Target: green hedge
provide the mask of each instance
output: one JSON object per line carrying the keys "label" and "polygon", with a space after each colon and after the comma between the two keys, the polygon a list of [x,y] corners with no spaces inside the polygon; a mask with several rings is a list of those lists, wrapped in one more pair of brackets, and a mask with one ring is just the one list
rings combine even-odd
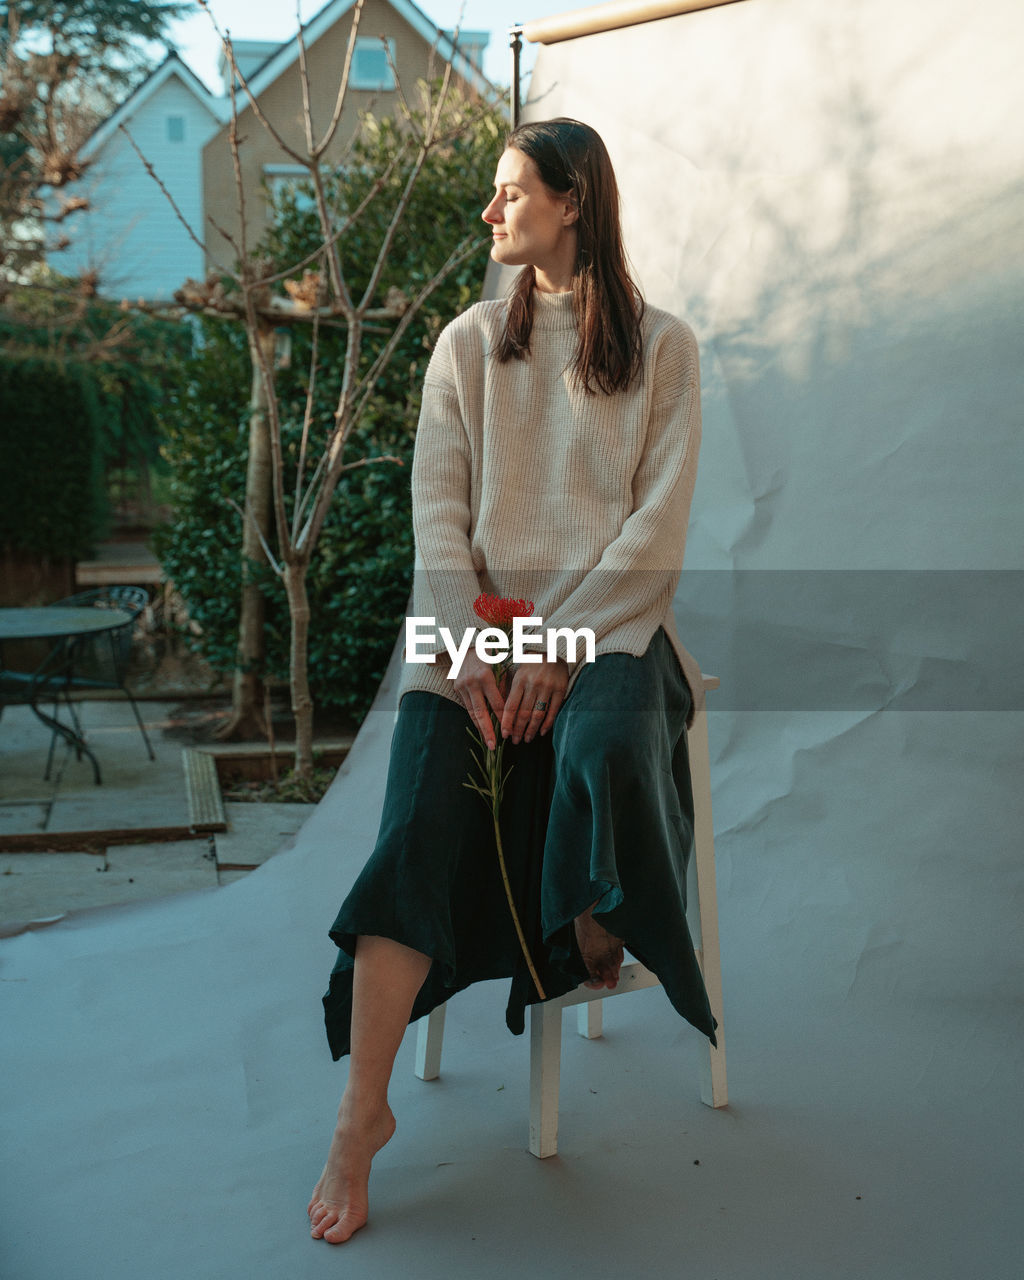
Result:
{"label": "green hedge", "polygon": [[[35,368],[41,363],[87,383],[85,393],[94,409],[91,461],[102,478],[103,490],[97,505],[103,516],[112,511],[128,480],[159,471],[163,467],[158,409],[165,399],[165,375],[173,360],[184,358],[190,349],[191,328],[179,321],[128,313],[101,298],[82,303],[78,283],[51,271],[37,272],[38,281],[15,288],[0,308],[0,366],[12,361]],[[4,410],[2,465],[18,465],[18,438],[24,433]],[[30,391],[31,397],[42,400],[39,412],[47,416],[58,397],[48,373],[41,376],[41,392]],[[14,453],[4,428],[15,433]],[[142,493],[149,487],[140,482]]]}
{"label": "green hedge", "polygon": [[0,546],[41,557],[76,559],[90,555],[105,520],[105,503],[100,442],[103,400],[91,371],[77,364],[0,354]]}

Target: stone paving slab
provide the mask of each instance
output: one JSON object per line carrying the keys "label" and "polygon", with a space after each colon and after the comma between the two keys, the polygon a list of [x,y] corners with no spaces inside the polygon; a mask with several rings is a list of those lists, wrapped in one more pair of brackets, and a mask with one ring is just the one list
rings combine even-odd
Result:
{"label": "stone paving slab", "polygon": [[0,854],[0,932],[9,931],[14,923],[40,920],[91,907],[108,906],[218,885],[217,867],[206,836],[196,840],[110,848],[104,856],[86,853],[60,853]]}
{"label": "stone paving slab", "polygon": [[49,781],[43,778],[50,742],[50,733],[27,706],[7,706],[0,717],[0,804],[12,801],[49,801],[55,793],[57,772],[52,769]]}
{"label": "stone paving slab", "polygon": [[[89,747],[98,761],[102,775],[102,790],[128,786],[148,787],[161,786],[160,776],[169,772],[173,777],[174,783],[180,787],[180,744],[164,738],[160,730],[163,719],[149,703],[139,706],[156,759],[150,761],[144,741],[127,702],[102,703],[98,701],[86,701],[79,705],[79,715]],[[91,796],[96,788],[91,762],[85,755],[79,760],[69,745],[62,755],[58,794],[82,790]]]}
{"label": "stone paving slab", "polygon": [[120,845],[106,849],[107,875],[116,883],[134,886],[136,891],[132,896],[147,896],[215,885],[217,881],[216,859],[208,836],[202,836],[191,840],[135,845]]}
{"label": "stone paving slab", "polygon": [[[128,701],[88,699],[77,706],[90,744],[100,764],[104,781],[97,787],[88,758],[79,761],[65,742],[58,742],[51,782],[42,780],[50,734],[27,707],[6,707],[0,723],[0,837],[12,851],[0,854],[0,934],[75,910],[138,900],[196,888],[231,883],[291,844],[314,805],[232,803],[227,806],[229,830],[216,835],[213,847],[207,834],[185,839],[189,823],[187,790],[182,762],[183,724],[191,715],[172,702],[141,702],[139,706],[157,758],[150,762]],[[108,832],[105,853],[91,846],[90,832]],[[168,843],[131,844],[136,830],[142,840],[158,841],[158,830],[175,837]],[[61,852],[41,852],[51,835]],[[79,834],[89,854],[76,852]]]}
{"label": "stone paving slab", "polygon": [[294,836],[316,806],[312,804],[227,802],[224,807],[228,823],[228,830],[214,835],[218,866],[251,867],[261,865],[271,857],[294,843]]}
{"label": "stone paving slab", "polygon": [[251,873],[247,870],[226,870],[218,868],[218,881],[221,886],[225,886],[234,882],[244,878]]}
{"label": "stone paving slab", "polygon": [[16,924],[59,917],[77,905],[97,905],[90,892],[101,889],[103,878],[104,856],[85,853],[19,854],[0,853],[0,936],[15,929]]}
{"label": "stone paving slab", "polygon": [[[123,700],[104,701],[88,699],[77,705],[86,738],[102,770],[102,785],[96,785],[89,757],[79,758],[64,740],[58,744],[51,783],[42,782],[50,734],[27,707],[6,707],[0,726],[0,807],[15,801],[53,802],[44,830],[51,833],[188,827],[188,806],[181,761],[181,742],[161,732],[171,725],[171,704],[143,702],[139,707],[157,759],[150,760],[129,703]],[[5,818],[0,833],[17,834]],[[37,822],[22,830],[39,830]]]}
{"label": "stone paving slab", "polygon": [[[3,750],[4,746],[10,747],[10,743],[4,743],[4,724],[0,720],[0,803],[28,801],[49,802],[55,794],[57,786],[57,766],[52,770],[50,780],[44,779],[43,774],[45,768],[48,744],[34,744],[27,750]],[[4,722],[10,717],[10,708],[4,712]],[[59,763],[55,758],[55,766]]]}
{"label": "stone paving slab", "polygon": [[97,831],[154,830],[165,828],[187,828],[189,824],[188,807],[179,763],[176,777],[152,765],[153,775],[133,783],[131,779],[121,778],[117,786],[104,781],[102,804],[96,796],[61,790],[53,803],[45,830],[52,833]]}
{"label": "stone paving slab", "polygon": [[[11,804],[34,803],[48,807],[56,796],[56,782],[52,779],[48,782],[42,779],[42,763],[40,763],[38,777],[19,778],[8,774],[0,785],[0,806]],[[4,772],[4,761],[0,758],[0,778]]]}
{"label": "stone paving slab", "polygon": [[26,802],[22,803],[0,803],[0,835],[43,832],[49,811],[49,803]]}

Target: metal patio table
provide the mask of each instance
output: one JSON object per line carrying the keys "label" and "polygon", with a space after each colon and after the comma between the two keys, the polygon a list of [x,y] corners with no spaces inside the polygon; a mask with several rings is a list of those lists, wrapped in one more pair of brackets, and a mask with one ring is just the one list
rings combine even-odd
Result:
{"label": "metal patio table", "polygon": [[[92,764],[96,783],[101,783],[99,765],[80,731],[41,709],[38,702],[57,695],[73,682],[77,639],[123,627],[133,622],[133,615],[122,609],[69,606],[0,608],[0,713],[5,703],[29,704],[36,716],[54,733],[59,734],[73,746],[79,759],[85,753]],[[34,672],[18,672],[7,669],[4,654],[4,642],[44,640],[53,642],[50,652]],[[49,775],[49,759],[44,777]]]}

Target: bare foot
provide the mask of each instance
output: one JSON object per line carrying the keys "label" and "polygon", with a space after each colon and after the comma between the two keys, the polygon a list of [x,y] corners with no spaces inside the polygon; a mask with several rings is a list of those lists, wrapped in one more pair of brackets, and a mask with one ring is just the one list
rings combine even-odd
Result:
{"label": "bare foot", "polygon": [[590,977],[584,985],[591,989],[614,989],[617,985],[623,958],[623,940],[612,935],[593,919],[593,904],[575,920],[576,938],[585,964]]}
{"label": "bare foot", "polygon": [[392,1111],[386,1105],[375,1121],[367,1125],[360,1125],[339,1117],[324,1170],[313,1192],[308,1208],[312,1237],[334,1243],[344,1243],[368,1221],[368,1181],[373,1157],[392,1137],[396,1126]]}

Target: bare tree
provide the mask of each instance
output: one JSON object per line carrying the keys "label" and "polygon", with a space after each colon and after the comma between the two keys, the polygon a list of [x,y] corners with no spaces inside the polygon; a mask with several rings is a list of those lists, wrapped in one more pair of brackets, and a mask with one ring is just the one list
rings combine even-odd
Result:
{"label": "bare tree", "polygon": [[[222,227],[212,228],[234,253],[238,269],[216,272],[203,282],[189,281],[175,296],[180,305],[205,314],[238,319],[246,325],[253,370],[249,446],[249,480],[244,513],[246,548],[251,557],[257,545],[285,586],[290,618],[290,688],[296,735],[295,773],[304,778],[312,774],[313,703],[308,682],[307,655],[310,615],[306,578],[339,481],[346,471],[367,465],[400,462],[392,457],[346,459],[346,448],[406,330],[437,286],[487,242],[485,237],[467,234],[452,250],[441,268],[409,295],[393,287],[380,298],[382,277],[414,188],[432,151],[449,146],[471,125],[472,113],[494,110],[486,104],[453,106],[453,67],[448,61],[437,84],[421,83],[422,106],[414,111],[392,64],[402,113],[403,143],[357,205],[338,212],[328,189],[336,170],[325,158],[338,132],[347,95],[363,0],[357,1],[331,120],[321,135],[316,133],[306,46],[301,22],[298,39],[305,143],[300,147],[290,144],[267,117],[236,64],[230,39],[218,30],[232,74],[229,137],[239,212],[237,237]],[[255,251],[247,228],[238,93],[284,154],[307,174],[316,209],[320,243],[315,250],[286,270],[277,271]],[[274,352],[274,331],[290,325],[309,326],[312,338],[305,407],[296,462],[290,475],[286,463]],[[257,589],[250,579],[244,587],[239,666],[230,728],[250,730],[260,719],[257,678],[259,651],[255,638],[262,627]],[[366,283],[356,295],[346,275],[341,250],[342,240],[374,202],[384,198],[398,178],[398,191]],[[339,326],[345,334],[345,352],[334,409],[329,422],[317,421],[314,397],[318,376],[319,335],[324,325]],[[261,507],[260,476],[270,470],[269,506],[277,537],[273,547]],[[188,233],[211,256],[194,231]],[[160,180],[139,152],[151,176]]]}
{"label": "bare tree", "polygon": [[[168,22],[189,8],[188,0],[92,0],[88,5],[71,0],[0,0],[0,302],[8,291],[33,278],[31,268],[70,243],[64,222],[88,207],[88,199],[80,193],[70,197],[65,192],[82,177],[88,165],[80,151],[89,134],[124,92],[134,86],[150,67],[142,41],[165,41]],[[95,293],[95,280],[84,279],[75,286],[80,294]]]}

